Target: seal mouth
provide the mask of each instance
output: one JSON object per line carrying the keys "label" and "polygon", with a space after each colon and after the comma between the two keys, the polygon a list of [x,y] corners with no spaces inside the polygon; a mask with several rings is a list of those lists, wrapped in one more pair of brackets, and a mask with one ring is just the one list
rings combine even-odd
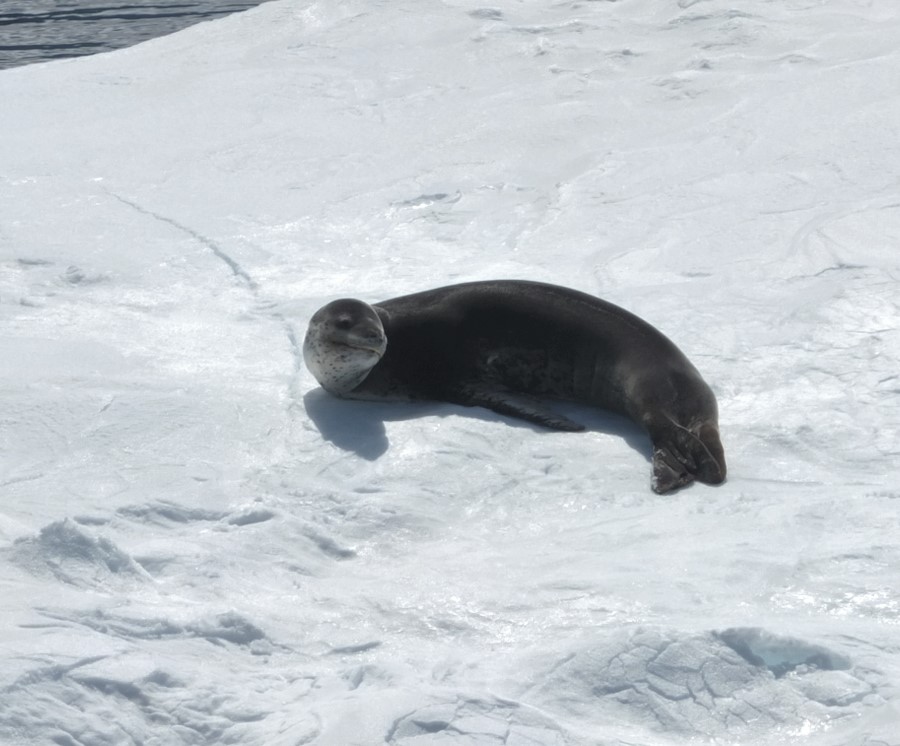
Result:
{"label": "seal mouth", "polygon": [[386,346],[385,341],[377,342],[359,342],[349,341],[347,342],[335,342],[336,346],[356,351],[370,352],[381,358],[385,352]]}
{"label": "seal mouth", "polygon": [[358,349],[376,354],[379,358],[383,356],[384,352],[384,348],[378,347],[362,346],[358,346],[353,349]]}

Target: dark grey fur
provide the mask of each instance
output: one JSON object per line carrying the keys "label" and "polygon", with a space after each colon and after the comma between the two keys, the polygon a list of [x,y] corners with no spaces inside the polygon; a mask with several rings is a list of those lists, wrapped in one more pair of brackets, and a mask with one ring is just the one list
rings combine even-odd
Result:
{"label": "dark grey fur", "polygon": [[323,324],[339,317],[345,327],[356,318],[371,338],[374,311],[382,323],[387,349],[359,384],[349,391],[331,391],[337,395],[355,398],[395,398],[445,401],[470,406],[481,406],[551,428],[576,431],[584,427],[544,407],[539,399],[556,398],[591,404],[629,417],[647,431],[653,444],[653,490],[664,493],[698,480],[715,485],[725,480],[726,466],[718,430],[716,398],[695,367],[667,337],[633,314],[598,298],[567,288],[535,282],[498,280],[454,285],[391,299],[369,306],[360,301],[344,299],[325,306],[313,317],[306,343],[310,348]]}

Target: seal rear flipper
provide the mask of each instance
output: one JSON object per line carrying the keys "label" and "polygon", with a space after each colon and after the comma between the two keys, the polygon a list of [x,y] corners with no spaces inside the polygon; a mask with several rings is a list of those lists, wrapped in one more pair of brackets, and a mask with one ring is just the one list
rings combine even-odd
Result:
{"label": "seal rear flipper", "polygon": [[653,437],[653,474],[652,487],[655,492],[662,494],[692,483],[695,479],[707,484],[719,484],[725,480],[726,470],[723,450],[717,429],[713,425],[707,424],[701,425],[696,432],[673,423],[663,434]]}
{"label": "seal rear flipper", "polygon": [[468,406],[480,406],[501,414],[521,419],[546,428],[570,432],[579,432],[585,430],[584,426],[543,406],[540,402],[530,397],[511,393],[501,388],[470,384],[458,389],[450,401]]}
{"label": "seal rear flipper", "polygon": [[675,454],[664,448],[654,447],[652,463],[653,468],[651,486],[655,493],[664,494],[690,484],[694,481],[694,477]]}

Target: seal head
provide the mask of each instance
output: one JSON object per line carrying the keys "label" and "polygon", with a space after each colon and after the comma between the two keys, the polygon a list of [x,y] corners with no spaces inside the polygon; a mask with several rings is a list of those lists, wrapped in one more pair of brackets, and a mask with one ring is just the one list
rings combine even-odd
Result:
{"label": "seal head", "polygon": [[324,389],[335,396],[346,396],[360,384],[384,355],[387,347],[387,340],[381,319],[373,307],[357,299],[339,299],[328,304],[317,311],[311,318],[303,346],[303,354],[306,365]]}

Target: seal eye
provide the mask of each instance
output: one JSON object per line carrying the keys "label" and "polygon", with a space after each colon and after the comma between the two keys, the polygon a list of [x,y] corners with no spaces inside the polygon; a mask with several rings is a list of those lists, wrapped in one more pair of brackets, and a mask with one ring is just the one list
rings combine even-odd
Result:
{"label": "seal eye", "polygon": [[338,328],[342,330],[349,330],[352,326],[352,320],[346,317],[341,317],[334,323]]}

